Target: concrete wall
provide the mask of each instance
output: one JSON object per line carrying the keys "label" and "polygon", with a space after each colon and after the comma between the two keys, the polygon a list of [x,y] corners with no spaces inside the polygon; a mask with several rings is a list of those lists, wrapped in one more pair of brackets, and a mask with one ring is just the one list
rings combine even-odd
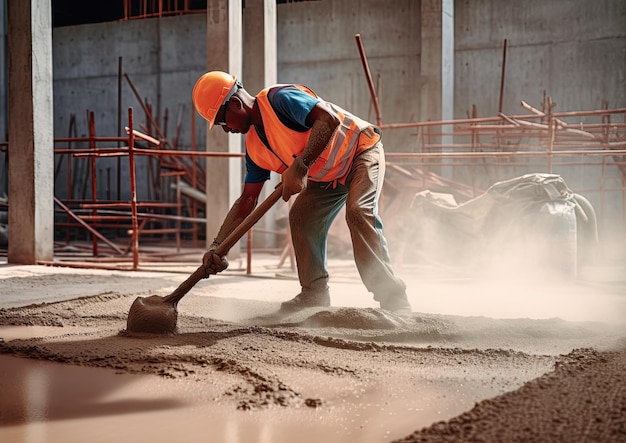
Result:
{"label": "concrete wall", "polygon": [[462,118],[474,103],[480,116],[492,116],[497,114],[503,43],[504,39],[508,40],[503,112],[511,114],[527,113],[518,105],[522,99],[538,108],[545,92],[558,104],[554,111],[576,111],[602,108],[605,99],[611,108],[626,107],[626,2],[618,0],[562,0],[554,1],[532,0],[519,1],[509,0],[456,0],[455,5],[456,78],[455,85],[455,115]]}
{"label": "concrete wall", "polygon": [[[556,111],[598,110],[606,99],[611,108],[626,107],[626,4],[621,0],[524,0],[456,0],[454,4],[454,117],[463,119],[475,104],[480,116],[494,116],[498,106],[503,40],[508,39],[508,46],[503,108],[504,113],[525,113],[519,104],[522,99],[539,108],[545,90],[557,104]],[[150,102],[161,124],[166,107],[169,112],[168,139],[173,135],[178,115],[182,111],[181,147],[188,148],[191,142],[191,88],[206,65],[206,14],[56,28],[53,37],[55,137],[68,135],[71,114],[76,116],[78,136],[88,133],[87,111],[94,111],[97,135],[116,135],[118,128],[118,110],[125,126],[128,106],[134,107],[136,125],[147,121],[126,80],[122,79],[122,105],[117,104],[119,58],[143,98]],[[372,121],[375,117],[354,34],[361,35],[373,78],[378,87],[383,123],[415,122],[420,120],[420,93],[421,3],[416,0],[322,0],[277,5],[278,63],[278,82],[304,82],[324,97]],[[415,129],[386,131],[383,143],[389,152],[413,151],[416,147]],[[595,186],[600,177],[581,168],[565,179],[576,188]],[[621,196],[616,194],[603,204],[619,224],[623,223]],[[205,127],[198,118],[195,138],[199,149],[204,149]],[[112,159],[99,161],[102,180],[106,180],[106,167],[116,168]],[[65,197],[65,181],[57,180],[56,196]],[[614,168],[608,168],[612,182],[619,179],[619,172]],[[140,199],[151,197],[144,186],[139,195]],[[502,170],[507,174],[525,172],[521,170]],[[601,205],[593,195],[592,204]],[[129,182],[126,174],[120,182]],[[98,188],[106,192],[106,183]]]}
{"label": "concrete wall", "polygon": [[[145,132],[139,125],[150,123],[131,86],[131,82],[143,102],[151,107],[151,111],[165,136],[170,140],[174,138],[177,122],[181,123],[181,146],[191,147],[191,114],[193,109],[191,91],[196,80],[205,71],[206,37],[206,14],[196,14],[180,17],[107,23],[55,28],[53,35],[55,137],[67,137],[70,132],[71,117],[75,115],[77,136],[89,134],[88,112],[94,112],[96,136],[118,136],[118,116],[121,121],[121,135],[125,135],[124,128],[128,121],[128,108],[133,107],[135,128]],[[107,198],[106,168],[116,169],[116,159],[99,159],[97,166],[99,172],[98,198]],[[140,176],[139,180],[138,199],[155,198],[150,193],[146,176]],[[128,198],[129,193],[127,161],[122,161],[122,198]],[[57,182],[57,197],[67,197],[65,182],[62,177]],[[204,146],[204,131],[199,121],[196,141]],[[78,162],[76,174],[80,176],[85,172],[85,162]],[[118,84],[121,78],[121,105],[118,107]],[[83,186],[76,186],[74,192],[82,193]],[[145,162],[139,162],[139,170],[145,170]],[[122,77],[118,76],[121,58]],[[114,175],[111,179],[113,187],[117,181]],[[114,199],[117,194],[116,189],[111,189]],[[87,183],[87,196],[92,191]],[[66,164],[61,163],[62,172]]]}
{"label": "concrete wall", "polygon": [[[376,118],[355,38],[360,33],[372,77],[378,89],[383,123],[419,121],[420,65],[420,2],[412,0],[328,0],[316,2],[303,2],[278,5],[278,57],[279,67],[278,78],[280,82],[300,82],[308,85],[325,98],[373,122]],[[414,130],[387,132],[384,139],[385,148],[395,152],[410,151],[411,134]]]}

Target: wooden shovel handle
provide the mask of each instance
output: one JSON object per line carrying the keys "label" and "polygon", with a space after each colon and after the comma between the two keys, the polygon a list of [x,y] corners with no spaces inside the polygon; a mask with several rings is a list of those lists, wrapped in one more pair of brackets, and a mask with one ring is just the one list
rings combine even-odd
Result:
{"label": "wooden shovel handle", "polygon": [[[225,256],[230,250],[262,217],[282,196],[282,182],[275,189],[275,190],[244,219],[227,237],[214,251],[220,256]],[[164,298],[164,302],[176,304],[202,279],[208,277],[205,271],[204,265],[200,265],[194,272],[169,295]]]}
{"label": "wooden shovel handle", "polygon": [[273,192],[248,215],[227,237],[215,250],[215,253],[221,257],[226,255],[230,250],[265,214],[282,196],[282,190],[283,186],[280,182]]}

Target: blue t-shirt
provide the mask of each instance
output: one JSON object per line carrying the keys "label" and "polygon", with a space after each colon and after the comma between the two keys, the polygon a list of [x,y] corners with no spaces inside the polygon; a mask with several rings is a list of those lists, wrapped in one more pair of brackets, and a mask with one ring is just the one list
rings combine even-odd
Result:
{"label": "blue t-shirt", "polygon": [[[318,103],[319,99],[293,86],[286,86],[277,88],[270,91],[268,98],[272,107],[283,124],[292,129],[297,131],[304,132],[311,128],[306,123],[306,118],[316,104]],[[270,171],[260,167],[254,163],[246,151],[245,159],[246,165],[246,172],[245,183],[260,183],[270,179]],[[261,131],[257,131],[263,142],[266,142],[265,134]],[[249,130],[256,130],[254,126]]]}

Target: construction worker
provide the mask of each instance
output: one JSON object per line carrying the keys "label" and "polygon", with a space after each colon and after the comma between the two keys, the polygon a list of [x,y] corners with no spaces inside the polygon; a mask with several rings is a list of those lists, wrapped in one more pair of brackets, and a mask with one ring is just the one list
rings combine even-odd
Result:
{"label": "construction worker", "polygon": [[306,86],[293,84],[267,87],[254,96],[247,92],[235,75],[219,71],[212,71],[200,76],[192,93],[195,108],[209,123],[209,129],[218,124],[226,132],[246,134],[246,173],[243,191],[226,216],[213,243],[202,259],[207,273],[212,274],[223,271],[229,265],[225,257],[219,257],[213,251],[254,209],[263,186],[272,171],[282,175],[282,199],[288,201],[292,195],[298,194],[290,210],[289,220],[301,291],[292,299],[281,303],[281,312],[293,312],[304,308],[330,306],[326,252],[329,227],[342,207],[346,204],[346,219],[351,235],[355,262],[362,281],[383,309],[401,313],[412,312],[407,298],[405,283],[393,273],[380,217],[377,211],[385,170],[385,162],[380,129],[322,98]]}

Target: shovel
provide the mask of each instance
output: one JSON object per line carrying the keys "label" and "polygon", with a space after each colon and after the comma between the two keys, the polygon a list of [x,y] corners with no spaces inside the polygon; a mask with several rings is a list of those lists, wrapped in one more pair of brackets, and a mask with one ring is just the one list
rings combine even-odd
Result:
{"label": "shovel", "polygon": [[[156,295],[145,297],[138,297],[131,306],[128,314],[126,331],[131,332],[162,334],[172,334],[176,332],[177,318],[177,304],[201,279],[209,277],[202,264],[169,295],[164,297]],[[221,257],[226,255],[229,251],[243,236],[282,196],[282,183],[280,183],[270,195],[251,213],[247,216],[235,230],[216,248],[215,253]]]}

